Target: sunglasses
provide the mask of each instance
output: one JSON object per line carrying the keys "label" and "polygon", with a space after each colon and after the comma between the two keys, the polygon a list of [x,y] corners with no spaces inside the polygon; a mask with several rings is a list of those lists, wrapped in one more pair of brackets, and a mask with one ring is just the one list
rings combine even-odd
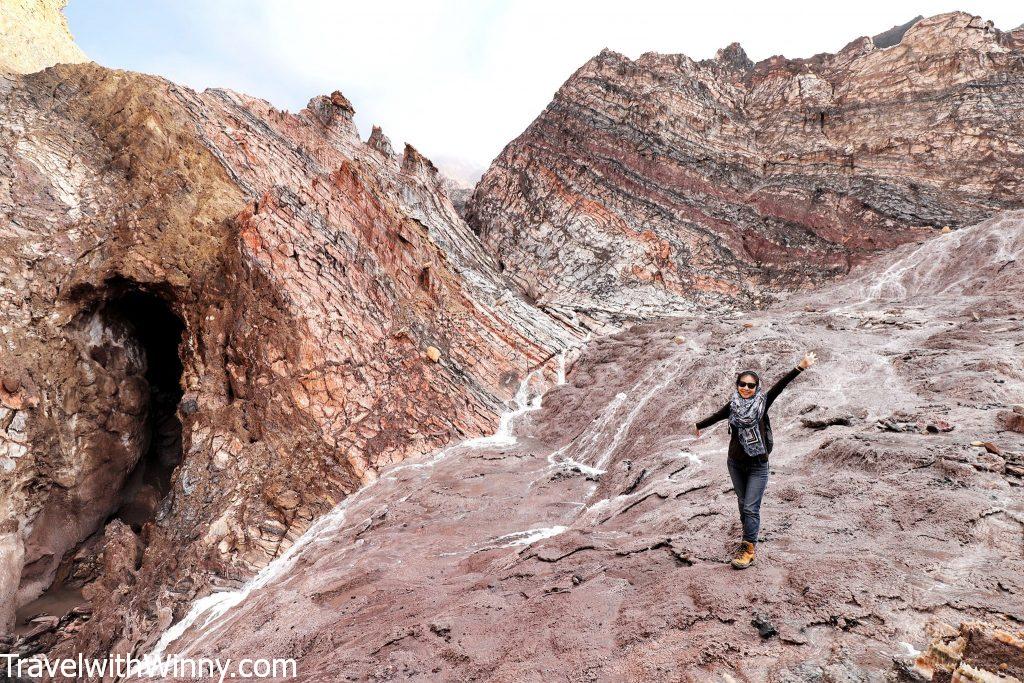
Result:
{"label": "sunglasses", "polygon": [[736,383],[738,387],[750,388],[751,389],[756,388],[757,384],[756,382],[750,383],[752,382],[746,382],[740,381]]}

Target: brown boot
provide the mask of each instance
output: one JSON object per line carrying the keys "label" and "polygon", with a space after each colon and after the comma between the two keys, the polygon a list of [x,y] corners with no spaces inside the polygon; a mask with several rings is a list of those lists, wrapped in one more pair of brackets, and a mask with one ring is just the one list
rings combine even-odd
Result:
{"label": "brown boot", "polygon": [[742,541],[740,546],[736,553],[735,557],[731,561],[732,566],[737,569],[743,569],[754,563],[755,557],[755,544],[747,541]]}

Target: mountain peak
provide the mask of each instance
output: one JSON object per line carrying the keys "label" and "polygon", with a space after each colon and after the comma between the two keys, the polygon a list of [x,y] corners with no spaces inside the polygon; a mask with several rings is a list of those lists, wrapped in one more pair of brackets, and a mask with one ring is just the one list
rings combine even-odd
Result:
{"label": "mountain peak", "polygon": [[746,70],[753,67],[753,63],[749,58],[747,54],[738,42],[734,42],[716,52],[716,60],[724,65],[730,66],[737,69]]}
{"label": "mountain peak", "polygon": [[872,37],[873,44],[878,48],[886,48],[898,44],[909,29],[925,17],[919,15],[904,24],[895,26]]}

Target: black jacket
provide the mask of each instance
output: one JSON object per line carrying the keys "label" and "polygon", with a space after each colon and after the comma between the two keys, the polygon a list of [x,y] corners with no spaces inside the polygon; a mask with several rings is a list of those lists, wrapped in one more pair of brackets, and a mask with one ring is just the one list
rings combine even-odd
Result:
{"label": "black jacket", "polygon": [[[798,365],[777,381],[766,393],[765,414],[759,425],[763,441],[767,443],[765,423],[768,410],[781,392],[803,370]],[[735,434],[730,427],[730,439],[728,457],[743,462],[754,460],[747,455]],[[726,403],[724,406],[706,418],[697,422],[696,426],[700,429],[708,427],[723,419],[728,419],[730,411],[730,403]],[[766,461],[768,456],[764,455],[758,460]]]}

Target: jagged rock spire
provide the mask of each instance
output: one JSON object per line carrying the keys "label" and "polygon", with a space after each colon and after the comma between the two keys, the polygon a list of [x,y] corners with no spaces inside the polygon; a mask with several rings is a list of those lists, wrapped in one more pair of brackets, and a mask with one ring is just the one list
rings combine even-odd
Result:
{"label": "jagged rock spire", "polygon": [[367,141],[367,145],[389,158],[394,156],[395,152],[389,139],[383,132],[380,126],[374,125],[370,136]]}

